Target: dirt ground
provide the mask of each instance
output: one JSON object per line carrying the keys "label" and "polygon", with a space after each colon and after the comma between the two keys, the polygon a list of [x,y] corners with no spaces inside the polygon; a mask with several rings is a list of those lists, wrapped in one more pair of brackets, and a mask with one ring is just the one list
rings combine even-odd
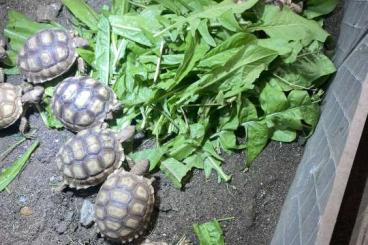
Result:
{"label": "dirt ground", "polygon": [[[151,226],[144,236],[152,240],[163,240],[173,244],[185,234],[194,244],[198,244],[192,230],[192,223],[203,223],[215,218],[223,218],[234,217],[228,221],[221,222],[225,235],[226,244],[237,245],[255,245],[268,244],[272,237],[283,202],[303,152],[303,148],[300,143],[286,144],[281,144],[273,142],[265,150],[246,174],[242,172],[244,161],[244,153],[225,155],[226,163],[224,167],[227,173],[233,173],[233,178],[230,184],[218,184],[216,175],[212,175],[210,179],[205,180],[203,172],[195,171],[190,181],[183,190],[176,190],[165,177],[158,173],[153,174],[156,178],[155,188],[157,201],[154,215]],[[22,173],[9,187],[10,192],[0,192],[0,243],[4,245],[31,244],[39,245],[66,244],[107,244],[101,237],[96,234],[94,227],[86,228],[80,225],[80,212],[83,201],[88,198],[93,204],[99,187],[83,191],[67,190],[63,192],[52,191],[53,184],[58,180],[59,173],[53,161],[55,156],[61,145],[73,134],[65,130],[50,130],[45,127],[38,113],[30,113],[30,124],[33,128],[38,129],[37,138],[41,141],[41,145],[32,156],[28,164]],[[4,28],[7,10],[14,9],[33,17],[38,4],[48,4],[57,0],[0,0],[0,28]],[[18,124],[0,132],[0,153],[21,138],[17,131]],[[7,166],[15,160],[32,142],[28,141],[17,148],[4,160],[0,164],[0,168]],[[333,15],[330,19],[329,30],[333,31],[335,37],[338,30],[336,22],[340,18]],[[67,26],[69,13],[63,8],[58,21]],[[20,214],[21,207],[29,207],[33,213],[28,216],[24,216]],[[8,77],[7,81],[13,83],[20,83],[20,76]],[[88,1],[95,7],[100,7],[103,1]]]}

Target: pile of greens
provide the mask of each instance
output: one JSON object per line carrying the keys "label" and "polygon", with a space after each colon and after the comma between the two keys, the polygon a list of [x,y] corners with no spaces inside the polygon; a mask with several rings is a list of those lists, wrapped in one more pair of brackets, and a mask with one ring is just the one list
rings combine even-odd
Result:
{"label": "pile of greens", "polygon": [[[111,8],[104,6],[98,14],[82,0],[63,0],[64,4],[74,16],[72,23],[78,34],[88,40],[90,45],[88,49],[78,49],[78,53],[89,64],[91,76],[112,87],[125,108],[117,115],[111,126],[118,129],[132,123],[137,125],[137,129],[145,132],[157,140],[154,148],[136,152],[130,156],[134,159],[149,158],[152,170],[160,168],[178,189],[182,186],[188,173],[194,168],[203,169],[207,178],[213,170],[217,173],[219,181],[229,181],[231,176],[223,171],[221,165],[224,160],[221,156],[222,151],[246,151],[245,167],[249,167],[270,140],[292,143],[300,134],[307,137],[312,133],[318,121],[320,112],[319,103],[324,92],[319,88],[335,70],[334,65],[323,52],[323,46],[329,35],[322,27],[323,23],[322,16],[332,11],[338,0],[306,0],[303,16],[297,15],[285,6],[281,9],[273,5],[266,5],[263,0],[247,0],[243,1],[225,0],[113,0]],[[5,34],[10,40],[10,47],[7,74],[16,74],[15,55],[27,37],[42,28],[60,26],[55,23],[39,24],[16,12],[10,12]],[[62,126],[52,115],[49,102],[53,91],[53,85],[49,83],[44,100],[42,116],[48,127],[57,128]]]}

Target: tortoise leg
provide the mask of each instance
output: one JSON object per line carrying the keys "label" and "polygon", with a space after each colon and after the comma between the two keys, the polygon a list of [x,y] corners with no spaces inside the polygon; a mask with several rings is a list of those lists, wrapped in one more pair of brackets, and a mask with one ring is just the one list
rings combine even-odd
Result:
{"label": "tortoise leg", "polygon": [[0,68],[0,83],[3,83],[4,81],[4,72],[2,68]]}
{"label": "tortoise leg", "polygon": [[22,97],[22,102],[25,103],[31,103],[35,104],[40,102],[42,99],[44,91],[44,88],[40,86],[36,86],[36,87],[31,88],[27,90],[25,90],[25,92]]}
{"label": "tortoise leg", "polygon": [[23,111],[23,114],[21,118],[19,129],[19,131],[20,131],[22,135],[26,136],[25,132],[27,131],[29,126],[28,121],[24,114],[25,114]]}
{"label": "tortoise leg", "polygon": [[77,60],[78,64],[78,70],[81,74],[85,75],[86,71],[86,65],[84,60],[80,57],[79,56]]}
{"label": "tortoise leg", "polygon": [[131,126],[131,125],[126,127],[121,130],[116,135],[120,142],[122,142],[126,141],[131,138],[132,138],[135,132],[135,126]]}

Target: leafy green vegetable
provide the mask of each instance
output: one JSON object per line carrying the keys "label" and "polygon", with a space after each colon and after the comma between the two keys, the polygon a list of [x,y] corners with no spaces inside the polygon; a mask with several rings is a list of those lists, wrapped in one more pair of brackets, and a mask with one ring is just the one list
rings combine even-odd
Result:
{"label": "leafy green vegetable", "polygon": [[87,4],[86,4],[84,0],[62,0],[63,3],[74,15],[76,17],[92,30],[96,32],[98,25],[98,14]]}
{"label": "leafy green vegetable", "polygon": [[202,224],[193,224],[193,228],[196,235],[200,243],[200,245],[221,245],[225,244],[223,231],[222,231],[220,223],[215,218],[215,220]]}
{"label": "leafy green vegetable", "polygon": [[[110,11],[106,5],[98,14],[82,0],[63,0],[66,5],[76,18],[72,20],[75,30],[89,41],[90,47],[76,50],[90,67],[90,75],[111,87],[124,107],[109,125],[117,130],[132,123],[136,125],[137,129],[156,139],[156,143],[152,148],[130,153],[132,160],[150,159],[150,170],[161,170],[178,189],[185,184],[188,175],[194,168],[203,170],[207,179],[214,172],[220,181],[229,181],[232,176],[221,167],[224,162],[221,153],[244,149],[246,153],[246,165],[248,168],[270,141],[293,142],[299,135],[308,136],[313,132],[319,117],[319,105],[323,91],[320,87],[335,70],[333,63],[323,53],[323,46],[329,34],[321,28],[321,21],[312,20],[332,10],[336,1],[308,0],[304,17],[286,8],[281,9],[258,0],[249,0],[236,3],[232,0],[217,1],[209,0],[161,0],[141,1],[113,0]],[[10,13],[7,31],[12,49],[7,73],[15,73],[14,64],[15,54],[28,36],[39,29],[53,24],[38,24],[17,13]],[[42,105],[41,115],[48,127],[57,128],[62,126],[52,114],[50,102],[54,85],[48,85]],[[245,132],[245,138],[240,140],[238,132]],[[30,30],[23,28],[30,23]]]}
{"label": "leafy green vegetable", "polygon": [[285,39],[288,41],[301,41],[303,45],[307,45],[314,40],[322,42],[327,41],[328,33],[322,29],[318,22],[312,20],[308,20],[298,15],[292,11],[288,8],[284,8],[280,11],[278,7],[271,5],[265,5],[263,12],[259,13],[259,23],[248,29],[251,31],[258,31],[263,30],[270,38],[279,39]]}
{"label": "leafy green vegetable", "polygon": [[46,86],[44,94],[42,104],[41,102],[42,107],[38,105],[36,105],[37,110],[38,110],[45,125],[49,128],[54,128],[58,129],[59,128],[63,128],[63,124],[57,119],[53,113],[51,103],[51,99],[53,95],[54,91],[54,87],[49,85],[50,86]]}
{"label": "leafy green vegetable", "polygon": [[22,170],[33,152],[39,145],[39,141],[36,141],[30,146],[24,154],[13,163],[10,167],[6,168],[3,169],[0,174],[0,192],[4,190],[14,179]]}
{"label": "leafy green vegetable", "polygon": [[337,5],[339,1],[337,0],[307,0],[305,6],[306,4],[306,9],[304,10],[303,15],[310,19],[316,18],[330,13],[334,10]]}
{"label": "leafy green vegetable", "polygon": [[108,84],[109,80],[110,64],[110,25],[109,20],[105,16],[101,16],[98,25],[98,31],[96,37],[95,58],[94,62],[94,66],[97,71],[96,74],[96,78],[106,84]]}

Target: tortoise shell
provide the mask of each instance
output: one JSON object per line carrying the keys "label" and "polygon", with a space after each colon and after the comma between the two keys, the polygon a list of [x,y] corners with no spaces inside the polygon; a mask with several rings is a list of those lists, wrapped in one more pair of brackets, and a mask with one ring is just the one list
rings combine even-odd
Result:
{"label": "tortoise shell", "polygon": [[22,98],[22,89],[18,86],[13,85],[8,83],[0,83],[0,128],[6,128],[10,126],[18,120],[21,115],[23,111],[22,101],[21,96]]}
{"label": "tortoise shell", "polygon": [[95,210],[96,222],[99,232],[110,239],[122,241],[124,243],[129,242],[143,234],[144,231],[147,227],[153,210],[154,202],[154,190],[151,184],[151,180],[145,178],[123,170],[124,169],[119,169],[110,175],[102,186],[97,196]]}
{"label": "tortoise shell", "polygon": [[116,96],[110,88],[91,78],[87,77],[72,77],[66,79],[56,87],[53,97],[52,108],[55,115],[68,129],[77,132],[87,128],[102,124],[111,110],[116,100]]}
{"label": "tortoise shell", "polygon": [[99,184],[105,180],[114,170],[120,167],[125,157],[123,149],[114,132],[108,129],[94,128],[83,130],[67,141],[65,143],[56,156],[56,163],[59,170],[61,171],[65,184],[77,189],[86,188]]}
{"label": "tortoise shell", "polygon": [[72,35],[63,29],[46,29],[38,32],[26,40],[26,41],[23,47],[20,51],[17,58],[17,64],[21,72],[29,82],[35,83],[42,83],[53,79],[65,73],[74,63],[78,55],[75,49],[75,44]]}

